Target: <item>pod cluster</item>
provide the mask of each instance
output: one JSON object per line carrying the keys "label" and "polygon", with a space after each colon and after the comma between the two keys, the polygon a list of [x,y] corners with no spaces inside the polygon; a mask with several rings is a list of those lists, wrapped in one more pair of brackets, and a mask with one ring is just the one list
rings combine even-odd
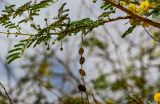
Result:
{"label": "pod cluster", "polygon": [[85,58],[83,56],[84,51],[83,47],[81,47],[78,52],[80,56],[79,63],[81,66],[81,68],[79,70],[79,74],[81,75],[83,84],[79,84],[78,87],[79,91],[82,92],[86,92],[86,89],[84,81],[84,76],[86,76],[86,74],[83,68],[83,65],[85,61]]}

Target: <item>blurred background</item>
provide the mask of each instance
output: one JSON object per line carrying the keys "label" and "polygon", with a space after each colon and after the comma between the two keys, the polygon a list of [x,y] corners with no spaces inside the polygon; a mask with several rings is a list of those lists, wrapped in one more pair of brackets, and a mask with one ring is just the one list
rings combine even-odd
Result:
{"label": "blurred background", "polygon": [[[144,30],[144,29],[140,27],[136,28],[134,32],[125,39],[121,39],[121,34],[130,26],[124,24],[128,22],[127,20],[122,20],[111,23],[108,23],[96,29],[95,29],[84,37],[84,56],[86,61],[83,67],[86,72],[85,80],[86,82],[86,86],[89,92],[89,98],[91,103],[95,104],[94,100],[96,99],[97,104],[125,104],[128,102],[126,97],[130,94],[134,94],[139,96],[144,99],[145,104],[148,100],[153,102],[153,95],[160,90],[160,50],[159,43],[150,38]],[[78,90],[77,86],[81,81],[78,71],[80,68],[78,51],[81,44],[81,35],[79,34],[66,38],[63,42],[63,51],[60,51],[61,42],[60,42],[50,46],[50,50],[46,49],[45,45],[41,45],[34,48],[30,48],[25,51],[25,53],[21,59],[17,60],[10,64],[6,64],[6,58],[8,54],[8,50],[16,43],[25,37],[21,36],[17,37],[13,36],[6,37],[2,32],[0,35],[0,82],[4,85],[10,96],[15,104],[81,104],[81,95]],[[94,20],[104,11],[99,7],[101,3],[100,1],[95,4],[90,0],[60,0],[53,5],[40,11],[40,16],[34,18],[34,22],[45,28],[44,18],[47,18],[50,24],[54,16],[56,16],[58,8],[65,2],[67,3],[66,8],[70,8],[69,15],[72,20],[76,20],[86,18],[90,18]],[[28,1],[26,0],[0,0],[0,10],[2,11],[7,4],[15,4],[17,8]],[[9,104],[8,99],[1,87],[0,90],[0,104]],[[25,33],[32,33],[35,31],[30,27],[30,23],[21,26]],[[155,34],[160,34],[160,31],[152,27],[146,28],[151,32],[153,36],[158,36]],[[113,15],[113,17],[123,15],[125,14],[119,11],[119,15]],[[6,31],[4,27],[0,26],[0,31]],[[23,14],[24,18],[27,15]]]}

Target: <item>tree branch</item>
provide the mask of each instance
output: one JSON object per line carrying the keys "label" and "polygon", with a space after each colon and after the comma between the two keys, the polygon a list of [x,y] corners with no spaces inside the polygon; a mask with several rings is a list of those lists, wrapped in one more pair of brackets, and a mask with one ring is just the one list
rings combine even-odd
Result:
{"label": "tree branch", "polygon": [[119,9],[128,14],[133,18],[136,19],[138,19],[149,24],[149,25],[153,25],[152,26],[160,28],[160,23],[158,23],[147,18],[139,15],[135,13],[132,12],[126,8],[120,5],[115,3],[110,0],[102,0],[104,1]]}
{"label": "tree branch", "polygon": [[119,17],[113,18],[106,20],[103,21],[103,24],[115,21],[119,20],[130,19],[133,17],[129,16],[125,16],[123,17]]}

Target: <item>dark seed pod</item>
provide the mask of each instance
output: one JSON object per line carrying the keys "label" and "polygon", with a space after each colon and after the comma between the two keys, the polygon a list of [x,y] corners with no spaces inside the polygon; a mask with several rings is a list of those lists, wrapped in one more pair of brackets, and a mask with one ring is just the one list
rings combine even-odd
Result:
{"label": "dark seed pod", "polygon": [[79,72],[81,76],[86,76],[86,74],[84,70],[82,69],[80,69]]}
{"label": "dark seed pod", "polygon": [[47,50],[50,50],[50,47],[48,45]]}
{"label": "dark seed pod", "polygon": [[82,92],[86,92],[86,87],[84,85],[80,84],[78,86],[79,91]]}
{"label": "dark seed pod", "polygon": [[61,46],[60,50],[63,51],[63,48]]}
{"label": "dark seed pod", "polygon": [[30,20],[33,20],[33,17],[30,17]]}
{"label": "dark seed pod", "polygon": [[82,66],[83,63],[84,65],[85,59],[84,57],[80,57],[79,62]]}
{"label": "dark seed pod", "polygon": [[47,18],[45,18],[44,21],[47,21]]}
{"label": "dark seed pod", "polygon": [[82,55],[84,53],[84,49],[81,47],[79,50],[79,55]]}

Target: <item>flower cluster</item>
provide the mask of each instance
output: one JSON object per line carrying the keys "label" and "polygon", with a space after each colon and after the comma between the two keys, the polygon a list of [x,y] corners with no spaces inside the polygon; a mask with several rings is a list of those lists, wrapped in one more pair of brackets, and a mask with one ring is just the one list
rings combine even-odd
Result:
{"label": "flower cluster", "polygon": [[[155,7],[155,4],[147,0],[144,0],[138,3],[134,2],[132,2],[134,3],[130,2],[130,0],[123,0],[122,2],[121,0],[121,5],[126,6],[128,9],[129,10],[132,12],[142,16],[145,15],[147,15],[148,14],[150,9]],[[131,19],[130,22],[131,25],[136,25],[134,24],[138,25],[142,25],[143,27],[147,27],[150,25],[144,22],[138,22],[140,21],[136,22],[138,21],[136,20]]]}

